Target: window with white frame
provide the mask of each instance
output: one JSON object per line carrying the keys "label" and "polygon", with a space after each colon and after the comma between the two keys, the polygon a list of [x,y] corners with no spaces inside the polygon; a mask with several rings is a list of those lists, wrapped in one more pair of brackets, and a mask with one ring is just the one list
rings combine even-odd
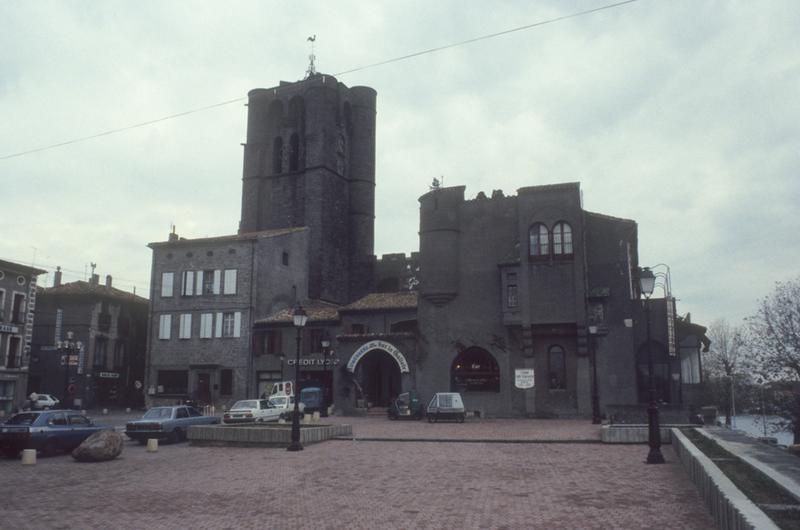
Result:
{"label": "window with white frame", "polygon": [[25,322],[25,295],[21,293],[17,293],[15,292],[13,296],[13,300],[11,316],[10,322],[21,324]]}
{"label": "window with white frame", "polygon": [[194,294],[195,271],[183,271],[183,277],[181,295],[184,296],[193,296]]}
{"label": "window with white frame", "polygon": [[173,297],[174,281],[174,272],[163,272],[161,280],[161,297]]}
{"label": "window with white frame", "polygon": [[159,331],[158,338],[161,339],[166,340],[170,339],[171,331],[171,314],[164,314],[160,316],[159,327]]}
{"label": "window with white frame", "polygon": [[216,294],[214,291],[214,280],[216,271],[212,270],[203,270],[202,273],[202,294],[207,295]]}
{"label": "window with white frame", "polygon": [[217,337],[240,337],[241,327],[241,312],[229,312],[227,313],[217,313]]}
{"label": "window with white frame", "polygon": [[191,330],[192,314],[180,314],[179,339],[187,339],[191,338]]}
{"label": "window with white frame", "polygon": [[226,269],[224,272],[224,289],[223,294],[227,295],[230,294],[236,294],[237,290],[237,269]]}
{"label": "window with white frame", "polygon": [[204,313],[200,315],[200,338],[206,338],[204,339],[212,338],[213,326],[213,313]]}
{"label": "window with white frame", "polygon": [[570,225],[565,222],[558,222],[553,229],[553,252],[557,255],[572,255],[573,253],[572,231]]}
{"label": "window with white frame", "polygon": [[0,290],[0,321],[4,321],[5,319],[5,290],[1,289]]}

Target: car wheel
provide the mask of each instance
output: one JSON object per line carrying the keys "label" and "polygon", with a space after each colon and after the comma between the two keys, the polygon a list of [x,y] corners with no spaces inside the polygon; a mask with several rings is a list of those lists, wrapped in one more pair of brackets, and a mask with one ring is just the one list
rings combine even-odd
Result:
{"label": "car wheel", "polygon": [[428,415],[427,419],[429,423],[433,423],[434,419],[435,418],[431,415]]}
{"label": "car wheel", "polygon": [[136,439],[136,442],[140,445],[146,445],[147,441],[146,439]]}
{"label": "car wheel", "polygon": [[46,441],[45,445],[43,447],[42,452],[43,456],[50,457],[54,456],[56,454],[58,447],[56,441],[52,439]]}
{"label": "car wheel", "polygon": [[466,422],[465,421],[465,414],[462,413],[459,418],[459,422],[462,423]]}

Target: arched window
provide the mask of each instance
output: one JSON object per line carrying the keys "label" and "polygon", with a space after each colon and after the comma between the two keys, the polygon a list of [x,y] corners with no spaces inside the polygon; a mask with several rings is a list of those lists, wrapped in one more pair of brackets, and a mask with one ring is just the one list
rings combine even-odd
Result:
{"label": "arched window", "polygon": [[540,223],[535,223],[529,230],[529,238],[530,242],[529,247],[529,252],[531,257],[544,257],[549,255],[549,233],[547,227]]}
{"label": "arched window", "polygon": [[466,392],[475,391],[500,392],[500,375],[498,363],[490,353],[480,347],[470,347],[460,353],[453,362],[451,368],[451,391]]}
{"label": "arched window", "polygon": [[297,171],[299,168],[299,137],[297,133],[293,133],[290,138],[290,146],[289,167],[289,171]]}
{"label": "arched window", "polygon": [[566,383],[566,358],[564,350],[560,345],[553,345],[548,350],[548,373],[549,389],[554,390],[565,390],[567,386]]}
{"label": "arched window", "polygon": [[555,255],[573,255],[572,235],[571,226],[565,222],[558,222],[553,229],[553,251]]}
{"label": "arched window", "polygon": [[274,139],[273,146],[272,158],[273,164],[273,173],[277,174],[282,172],[283,139],[279,136]]}

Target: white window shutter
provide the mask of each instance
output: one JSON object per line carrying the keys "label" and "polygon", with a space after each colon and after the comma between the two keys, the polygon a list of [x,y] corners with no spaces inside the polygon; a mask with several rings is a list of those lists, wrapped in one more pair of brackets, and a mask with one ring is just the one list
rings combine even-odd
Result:
{"label": "white window shutter", "polygon": [[237,290],[237,269],[226,269],[224,277],[224,294],[236,294]]}
{"label": "white window shutter", "polygon": [[186,296],[190,296],[194,295],[194,278],[195,274],[194,271],[186,271]]}
{"label": "white window shutter", "polygon": [[234,327],[233,336],[236,337],[240,337],[241,335],[241,313],[239,312],[235,312],[234,315]]}
{"label": "white window shutter", "polygon": [[222,271],[220,270],[214,270],[213,289],[213,294],[217,295],[220,294],[221,280],[221,275]]}
{"label": "white window shutter", "polygon": [[198,295],[202,295],[203,293],[203,271],[201,270],[196,272],[195,294]]}
{"label": "white window shutter", "polygon": [[215,336],[218,338],[222,336],[222,327],[223,313],[219,312],[217,313],[216,314],[216,325]]}
{"label": "white window shutter", "polygon": [[171,315],[167,314],[165,315],[160,315],[159,336],[160,339],[169,339],[170,337],[171,319]]}

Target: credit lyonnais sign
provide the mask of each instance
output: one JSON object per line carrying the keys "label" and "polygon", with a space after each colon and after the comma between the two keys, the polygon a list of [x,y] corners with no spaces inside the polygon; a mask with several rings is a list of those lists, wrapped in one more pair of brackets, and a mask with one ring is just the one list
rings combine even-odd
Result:
{"label": "credit lyonnais sign", "polygon": [[[329,367],[338,365],[340,359],[305,358],[299,360],[299,366],[320,366]],[[298,363],[296,359],[288,359],[286,365],[293,366]]]}
{"label": "credit lyonnais sign", "polygon": [[407,361],[402,353],[393,344],[380,340],[375,340],[364,344],[356,350],[347,363],[347,370],[352,373],[362,357],[372,350],[379,349],[385,351],[394,358],[398,365],[401,373],[409,373],[409,367]]}

